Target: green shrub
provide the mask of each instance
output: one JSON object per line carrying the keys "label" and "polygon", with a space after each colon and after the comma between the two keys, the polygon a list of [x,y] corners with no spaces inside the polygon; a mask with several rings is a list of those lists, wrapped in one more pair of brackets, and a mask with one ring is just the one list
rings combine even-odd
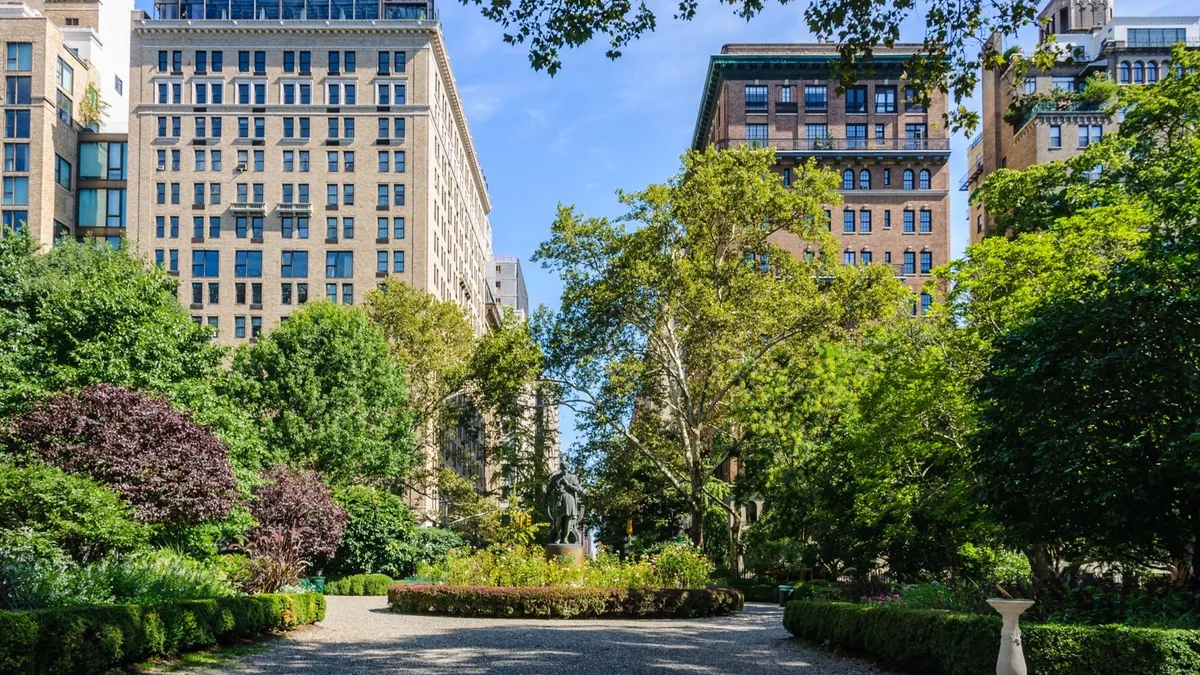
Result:
{"label": "green shrub", "polygon": [[643,589],[522,587],[516,588],[414,584],[396,584],[389,589],[388,595],[391,612],[410,614],[429,614],[472,617],[495,617],[514,618],[529,617],[566,619],[613,618],[688,618],[727,615],[743,608],[742,595],[733,589]]}
{"label": "green shrub", "polygon": [[387,595],[388,588],[394,583],[393,579],[384,574],[363,574],[355,575],[325,582],[325,595],[374,596]]}
{"label": "green shrub", "polygon": [[87,477],[70,475],[56,468],[40,464],[17,466],[0,462],[0,533],[27,528],[57,546],[75,561],[82,562],[98,559],[113,551],[132,550],[145,543],[148,533],[146,528],[134,521],[132,509],[115,493]]}
{"label": "green shrub", "polygon": [[321,620],[325,611],[325,597],[316,594],[247,596],[174,602],[148,607],[133,605],[100,605],[18,612],[0,612],[0,672],[30,674],[52,673],[66,675],[103,673],[123,664],[138,662],[152,656],[165,656],[276,631],[282,631]]}
{"label": "green shrub", "polygon": [[[871,657],[888,666],[929,675],[977,675],[994,671],[1001,622],[999,617],[926,610],[904,609],[877,605],[803,601],[788,602],[784,616],[784,626],[796,637],[832,645]],[[1025,658],[1031,675],[1183,675],[1200,671],[1200,633],[1195,631],[1130,628],[1122,626],[1084,626],[1028,623],[1021,626]]]}
{"label": "green shrub", "polygon": [[701,551],[688,543],[666,545],[661,552],[651,558],[651,563],[657,577],[657,585],[666,588],[702,588],[707,584],[714,567]]}
{"label": "green shrub", "polygon": [[401,498],[391,493],[362,486],[348,486],[335,491],[333,500],[347,512],[348,521],[335,557],[325,569],[331,574],[342,575],[379,573],[399,578],[413,574],[421,563],[436,563],[441,561],[450,549],[466,545],[462,538],[449,530],[417,527],[414,517]]}

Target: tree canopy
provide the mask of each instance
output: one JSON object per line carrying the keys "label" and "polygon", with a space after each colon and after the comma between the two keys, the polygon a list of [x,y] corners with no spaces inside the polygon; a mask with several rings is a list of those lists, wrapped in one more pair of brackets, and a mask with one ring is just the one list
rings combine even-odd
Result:
{"label": "tree canopy", "polygon": [[[1028,62],[1045,63],[1048,52],[1035,54],[1029,59],[994,52],[986,42],[993,31],[1009,37],[1025,26],[1034,25],[1042,3],[1034,0],[968,0],[957,2],[935,1],[927,3],[922,17],[915,2],[884,3],[873,0],[810,0],[804,4],[804,25],[818,38],[837,41],[839,54],[834,73],[846,86],[871,75],[862,65],[876,49],[901,42],[901,26],[907,21],[924,19],[925,30],[921,51],[906,63],[907,79],[926,92],[949,92],[957,105],[948,115],[952,128],[977,125],[979,115],[961,103],[973,94],[982,68],[1019,67]],[[589,2],[585,0],[520,0],[516,2],[487,2],[483,0],[459,0],[465,5],[479,7],[483,16],[503,26],[505,43],[527,46],[531,67],[555,75],[563,66],[563,51],[599,39],[607,42],[606,56],[615,60],[633,42],[656,30],[660,16],[646,2]],[[763,0],[726,0],[703,10],[697,0],[681,0],[673,14],[673,19],[690,21],[701,11],[726,10],[750,22],[768,6]],[[780,6],[796,7],[795,3],[779,0]]]}
{"label": "tree canopy", "polygon": [[[538,315],[535,330],[546,356],[546,374],[564,389],[564,402],[576,410],[586,428],[601,437],[616,436],[649,461],[670,486],[688,499],[693,542],[701,543],[706,505],[725,503],[709,487],[715,470],[740,449],[745,432],[733,416],[735,402],[748,393],[753,373],[781,349],[828,340],[875,320],[901,297],[901,287],[883,266],[834,265],[824,206],[838,201],[835,176],[810,164],[798,170],[790,188],[772,171],[773,151],[744,149],[719,152],[710,150],[685,154],[681,173],[665,184],[618,196],[630,211],[616,222],[583,216],[570,207],[560,207],[550,240],[540,245],[533,259],[561,275],[565,286],[559,313]],[[790,239],[810,254],[794,257],[775,242]]]}
{"label": "tree canopy", "polygon": [[362,309],[316,301],[293,313],[286,322],[235,353],[233,367],[240,396],[260,418],[261,434],[268,445],[278,450],[293,466],[312,466],[336,482],[393,480],[408,471],[414,460],[413,416],[407,406],[406,381],[399,363],[389,356],[389,346],[381,330],[369,321]]}

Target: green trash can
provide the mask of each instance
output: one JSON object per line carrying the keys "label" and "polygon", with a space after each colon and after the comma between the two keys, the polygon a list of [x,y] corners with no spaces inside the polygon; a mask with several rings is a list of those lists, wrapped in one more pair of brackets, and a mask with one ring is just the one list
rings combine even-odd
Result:
{"label": "green trash can", "polygon": [[794,589],[794,585],[778,585],[779,597],[779,605],[784,606],[789,601]]}

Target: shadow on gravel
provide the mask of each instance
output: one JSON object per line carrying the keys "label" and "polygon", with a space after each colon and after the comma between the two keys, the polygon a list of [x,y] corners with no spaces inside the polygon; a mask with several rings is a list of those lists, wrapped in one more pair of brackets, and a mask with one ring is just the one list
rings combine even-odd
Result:
{"label": "shadow on gravel", "polygon": [[[781,627],[778,607],[747,605],[745,611],[733,617],[691,620],[605,621],[541,621],[478,619],[453,619],[443,631],[438,629],[440,618],[390,615],[394,622],[378,614],[389,615],[385,608],[372,608],[359,614],[380,637],[362,640],[285,640],[277,648],[242,661],[238,673],[299,673],[353,675],[360,673],[560,673],[610,675],[669,672],[746,674],[798,672],[856,675],[881,672],[857,662],[848,662],[807,649],[788,639]],[[419,634],[403,634],[416,621],[423,627]]]}

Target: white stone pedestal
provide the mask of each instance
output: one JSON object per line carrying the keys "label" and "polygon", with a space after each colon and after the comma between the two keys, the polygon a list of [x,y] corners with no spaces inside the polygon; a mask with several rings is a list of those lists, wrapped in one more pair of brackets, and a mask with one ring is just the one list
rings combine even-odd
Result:
{"label": "white stone pedestal", "polygon": [[1001,614],[1003,621],[1001,632],[1001,640],[996,669],[997,675],[1027,675],[1027,668],[1024,659],[1021,638],[1021,632],[1018,624],[1019,616],[1026,610],[1035,603],[1031,600],[1015,600],[994,598],[987,600],[988,604]]}

